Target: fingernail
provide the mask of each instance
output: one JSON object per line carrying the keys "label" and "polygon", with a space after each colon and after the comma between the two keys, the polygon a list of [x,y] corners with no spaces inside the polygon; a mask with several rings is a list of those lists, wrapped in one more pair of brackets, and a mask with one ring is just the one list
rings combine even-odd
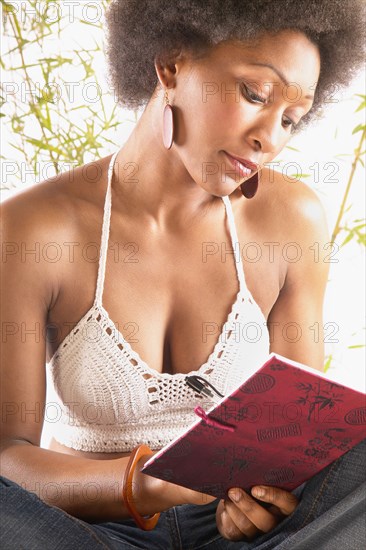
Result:
{"label": "fingernail", "polygon": [[266,492],[264,488],[262,487],[254,487],[251,492],[252,492],[252,495],[259,498],[263,498],[265,496]]}
{"label": "fingernail", "polygon": [[239,490],[230,490],[228,494],[230,499],[234,501],[235,502],[239,502],[241,495]]}

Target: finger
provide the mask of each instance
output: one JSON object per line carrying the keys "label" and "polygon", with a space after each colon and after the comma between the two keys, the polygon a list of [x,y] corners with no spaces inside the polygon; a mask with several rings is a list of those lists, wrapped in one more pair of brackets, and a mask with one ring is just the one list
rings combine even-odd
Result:
{"label": "finger", "polygon": [[253,538],[258,532],[258,530],[254,524],[247,518],[229,501],[221,501],[221,512],[217,522],[219,532],[226,538],[233,541],[243,540],[245,538],[249,540]]}
{"label": "finger", "polygon": [[270,503],[276,506],[280,511],[283,515],[287,516],[293,513],[297,506],[299,502],[297,498],[293,493],[275,487],[257,486],[252,488],[251,492],[254,497],[265,502]]}
{"label": "finger", "polygon": [[243,490],[237,488],[230,490],[228,494],[232,502],[227,503],[228,512],[233,520],[241,530],[241,525],[246,529],[248,519],[259,531],[268,532],[274,528],[277,523],[276,517],[264,508]]}

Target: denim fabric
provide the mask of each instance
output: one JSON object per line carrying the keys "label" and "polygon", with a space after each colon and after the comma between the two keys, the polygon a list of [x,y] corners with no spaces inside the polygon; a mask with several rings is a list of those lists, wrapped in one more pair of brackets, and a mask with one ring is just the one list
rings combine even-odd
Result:
{"label": "denim fabric", "polygon": [[231,542],[221,537],[216,529],[215,516],[217,501],[203,506],[186,505],[175,507],[162,514],[154,531],[146,532],[136,527],[132,520],[88,523],[71,516],[59,508],[47,505],[34,494],[5,478],[1,478],[0,484],[1,504],[0,549],[5,550],[92,550],[108,549],[113,550],[196,550],[200,549],[215,550],[336,550],[364,550],[366,546],[366,512],[365,505],[366,483],[366,439],[334,463],[323,470],[294,492],[300,497],[300,504],[292,515],[286,518],[272,531],[250,542]]}

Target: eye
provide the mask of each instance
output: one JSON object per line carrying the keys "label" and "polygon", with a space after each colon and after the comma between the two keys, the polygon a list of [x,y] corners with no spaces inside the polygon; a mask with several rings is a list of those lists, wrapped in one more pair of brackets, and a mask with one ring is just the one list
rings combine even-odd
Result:
{"label": "eye", "polygon": [[296,123],[291,119],[287,117],[285,117],[282,122],[284,127],[287,128],[291,128],[291,131],[293,131],[297,128],[298,124],[299,123]]}
{"label": "eye", "polygon": [[249,102],[254,103],[258,103],[265,104],[267,103],[267,99],[262,97],[257,94],[252,90],[243,82],[241,83],[242,93],[243,95]]}

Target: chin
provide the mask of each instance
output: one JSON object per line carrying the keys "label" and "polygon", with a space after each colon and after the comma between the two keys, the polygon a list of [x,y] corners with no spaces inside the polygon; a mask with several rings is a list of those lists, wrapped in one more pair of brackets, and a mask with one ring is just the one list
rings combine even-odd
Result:
{"label": "chin", "polygon": [[230,178],[226,178],[225,181],[219,181],[215,183],[211,182],[202,182],[200,186],[206,191],[210,194],[217,197],[221,197],[230,195],[239,187],[242,182],[236,182]]}

